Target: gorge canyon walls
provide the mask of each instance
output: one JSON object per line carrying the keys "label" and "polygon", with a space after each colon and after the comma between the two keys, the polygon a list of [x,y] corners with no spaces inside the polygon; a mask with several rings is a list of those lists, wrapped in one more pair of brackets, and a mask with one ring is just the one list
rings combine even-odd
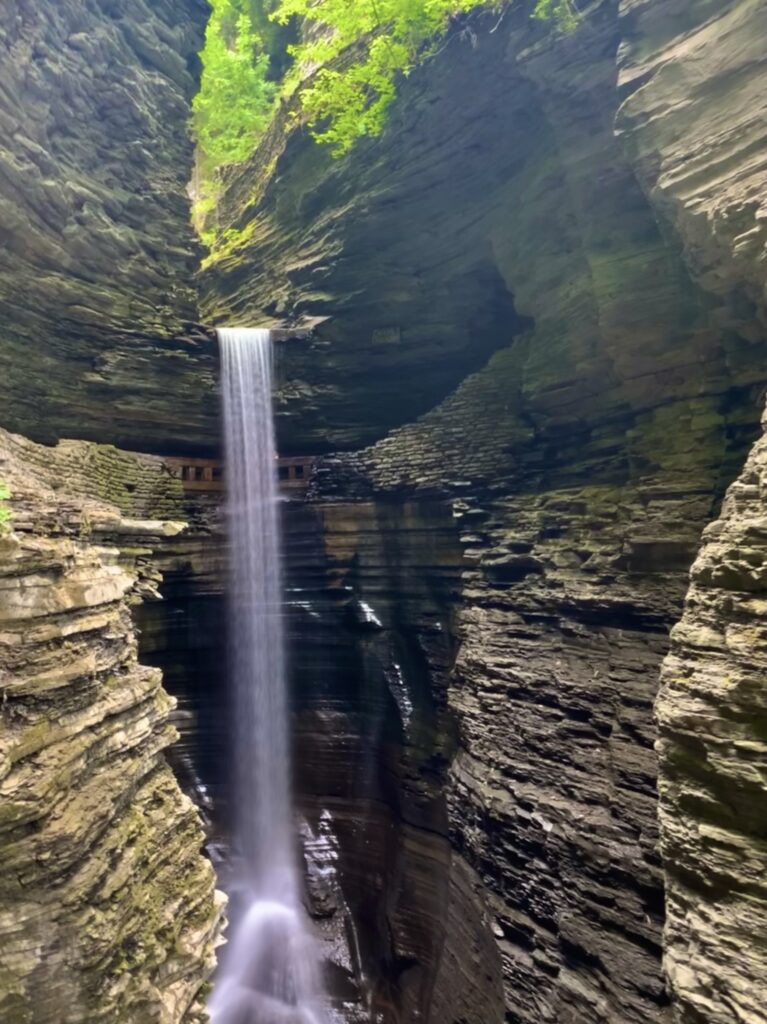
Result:
{"label": "gorge canyon walls", "polygon": [[[334,161],[283,108],[251,162],[228,172],[219,214],[223,233],[200,277],[186,191],[193,157],[186,128],[207,6],[200,0],[11,3],[0,32],[0,215],[7,240],[0,258],[0,425],[45,443],[72,437],[169,455],[217,453],[220,439],[213,326],[231,323],[311,332],[279,344],[278,427],[283,453],[318,456],[307,496],[285,513],[304,842],[322,860],[333,840],[340,888],[322,887],[309,857],[310,894],[320,927],[346,929],[332,970],[357,1006],[362,977],[387,1024],[403,1024],[417,1013],[431,1024],[762,1023],[764,922],[764,441],[756,441],[767,376],[765,59],[767,10],[759,0],[593,0],[571,36],[528,21],[528,4],[458,22],[444,50],[407,78],[383,136]],[[14,1024],[86,1021],[198,1021],[221,912],[198,818],[164,761],[176,720],[184,740],[169,756],[178,777],[203,810],[215,846],[227,783],[217,773],[224,744],[203,724],[219,707],[223,549],[216,506],[187,500],[160,460],[69,440],[50,450],[3,433],[0,477],[12,482],[13,535],[2,543],[2,852],[9,869],[0,906],[0,1011]],[[155,670],[159,664],[182,705],[175,712]]]}
{"label": "gorge canyon walls", "polygon": [[666,967],[679,1021],[765,1020],[761,981],[767,968],[764,943],[752,939],[764,935],[767,919],[764,883],[764,772],[765,758],[764,641],[767,468],[767,443],[762,436],[753,449],[740,476],[729,489],[719,519],[705,529],[682,619],[672,632],[671,652],[665,660],[658,706],[662,843],[667,883]]}
{"label": "gorge canyon walls", "polygon": [[[132,610],[138,600],[158,600],[155,554],[183,530],[183,523],[145,518],[151,507],[180,511],[180,494],[154,464],[78,442],[48,450],[2,431],[0,438],[0,472],[13,491],[13,533],[0,541],[0,673],[3,695],[0,759],[2,890],[0,897],[0,1016],[9,1023],[62,1024],[85,1021],[166,1023],[200,1019],[202,988],[213,966],[221,907],[211,866],[200,854],[203,834],[194,804],[182,794],[162,755],[176,735],[168,720],[173,704],[162,688],[159,671],[140,665]],[[141,520],[115,507],[92,498],[104,485],[106,470],[112,492],[121,478],[147,506]]]}
{"label": "gorge canyon walls", "polygon": [[[231,232],[202,277],[206,318],[314,325],[312,337],[283,350],[280,422],[287,450],[347,449],[319,462],[313,500],[442,500],[456,518],[464,550],[457,657],[447,693],[460,736],[448,781],[451,841],[487,888],[506,981],[506,1019],[512,1022],[698,1020],[688,1005],[705,1003],[706,978],[690,981],[698,927],[680,895],[669,902],[670,986],[664,979],[664,878],[674,876],[678,844],[667,841],[665,867],[658,848],[654,705],[669,629],[678,618],[700,536],[756,436],[765,380],[763,260],[765,119],[763,94],[765,14],[762,4],[592,3],[576,35],[562,38],[529,26],[521,11],[467,22],[440,56],[410,77],[383,138],[359,144],[353,156],[334,162],[299,131],[275,128],[249,166],[232,176],[223,209]],[[758,964],[740,961],[732,945],[715,960],[722,992],[758,984]]]}
{"label": "gorge canyon walls", "polygon": [[[59,1024],[89,1021],[172,1024],[202,1019],[204,987],[213,966],[222,903],[214,894],[214,873],[201,851],[204,836],[195,808],[179,789],[163,755],[176,736],[168,720],[173,707],[157,671],[139,664],[133,610],[140,598],[158,598],[155,556],[181,527],[181,490],[153,461],[71,441],[56,449],[43,448],[3,431],[0,440],[0,478],[11,487],[11,533],[0,538],[0,679],[0,761],[2,893],[0,900],[0,1017],[9,1024]],[[217,422],[213,377],[188,358],[199,346],[193,276],[198,260],[185,192],[192,158],[186,125],[208,5],[201,2],[33,2],[9,0],[0,19],[0,399],[3,426],[49,442],[63,436],[119,440],[143,450],[183,444],[190,423],[208,413],[211,433]]]}
{"label": "gorge canyon walls", "polygon": [[[328,984],[350,1021],[376,1019],[387,1023],[417,1017],[439,1024],[456,1006],[470,1024],[503,1020],[500,964],[478,879],[450,852],[444,782],[456,741],[446,708],[448,677],[455,653],[453,622],[461,568],[461,552],[452,516],[442,503],[290,502],[284,506],[288,631],[293,697],[295,786],[308,881],[309,906],[329,958]],[[209,824],[210,849],[225,876],[231,834],[227,761],[229,715],[226,700],[222,538],[213,520],[213,535],[191,530],[172,541],[163,554],[163,603],[146,603],[138,610],[142,660],[163,669],[166,686],[179,700],[180,740],[170,758],[185,788],[203,808]]]}

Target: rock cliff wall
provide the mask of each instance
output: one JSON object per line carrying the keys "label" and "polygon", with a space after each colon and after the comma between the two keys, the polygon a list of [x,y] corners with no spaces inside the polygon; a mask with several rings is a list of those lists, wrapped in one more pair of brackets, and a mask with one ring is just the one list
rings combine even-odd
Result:
{"label": "rock cliff wall", "polygon": [[313,488],[315,501],[439,499],[452,505],[464,548],[458,654],[447,696],[461,734],[448,785],[451,841],[488,889],[506,981],[506,1015],[514,1024],[663,1021],[671,1014],[663,971],[664,871],[658,848],[654,704],[669,629],[678,618],[699,538],[756,435],[765,380],[763,281],[764,100],[759,88],[767,31],[762,3],[654,3],[591,3],[576,35],[561,38],[527,22],[522,9],[464,24],[439,57],[409,77],[385,135],[334,164],[298,131],[273,133],[250,166],[232,178],[224,213],[233,231],[205,272],[208,317],[273,323],[292,318],[317,326],[312,337],[283,350],[280,419],[284,445],[299,449],[372,447],[321,461]]}
{"label": "rock cliff wall", "polygon": [[189,105],[197,82],[197,56],[209,7],[204,0],[7,0],[0,30],[0,217],[3,233],[0,273],[0,393],[3,426],[45,442],[64,436],[83,437],[143,450],[184,445],[190,426],[206,423],[209,438],[216,430],[212,359],[206,362],[204,338],[190,326],[198,319],[194,277],[199,261],[186,192],[193,157],[188,133]]}
{"label": "rock cliff wall", "polygon": [[291,604],[290,637],[300,710],[298,774],[302,808],[314,834],[327,830],[338,844],[337,875],[349,928],[356,933],[361,987],[369,992],[371,1016],[387,1022],[418,1020],[443,1024],[447,1014],[460,1012],[467,1024],[496,1024],[503,1019],[501,968],[479,880],[450,850],[444,783],[455,737],[447,707],[447,683],[454,656],[453,619],[461,552],[451,515],[441,503],[428,503],[332,503],[295,509],[287,518],[286,545]]}
{"label": "rock cliff wall", "polygon": [[767,440],[763,437],[755,446],[739,478],[729,490],[719,519],[707,528],[693,569],[684,614],[672,633],[671,652],[665,660],[658,703],[662,848],[667,880],[667,922],[665,936],[665,965],[679,1023],[690,1024],[703,1020],[716,1024],[734,1021],[762,1022],[767,1018],[762,993],[767,971],[767,956],[762,938],[767,932],[767,856],[765,844],[765,756],[767,752],[767,711],[764,686],[767,625]]}
{"label": "rock cliff wall", "polygon": [[767,146],[767,100],[764,89],[767,60],[763,43],[767,30],[767,11],[758,0],[689,3],[679,0],[659,5],[647,0],[621,0],[620,9],[626,29],[619,59],[619,86],[625,98],[616,124],[638,178],[657,210],[683,244],[687,263],[704,289],[723,298],[726,313],[721,322],[725,330],[729,325],[758,341],[764,336],[767,306],[763,268],[767,243],[767,196],[765,192],[765,150]]}
{"label": "rock cliff wall", "polygon": [[[761,60],[738,45],[742,35],[762,39],[764,10],[743,0],[716,11],[668,19],[660,25],[636,4],[593,3],[578,33],[564,38],[530,26],[521,4],[498,21],[477,19],[455,35],[442,56],[410,76],[386,134],[380,139],[361,143],[349,157],[336,162],[299,132],[274,131],[249,166],[233,177],[220,215],[231,236],[214,254],[203,278],[203,307],[210,322],[281,322],[292,318],[317,326],[313,338],[284,347],[280,415],[283,445],[300,449],[354,448],[425,411],[497,351],[515,360],[521,423],[531,427],[565,435],[595,414],[614,417],[681,398],[699,399],[763,379],[756,350],[765,330],[753,287],[747,292],[733,252],[749,242],[748,264],[758,265],[761,200],[757,191],[764,134],[758,90]],[[687,218],[698,224],[706,201],[740,238],[703,259],[652,174],[665,165],[664,181],[689,172]],[[662,55],[676,44],[678,65],[700,80],[694,102],[678,104],[674,133],[667,130],[669,64]],[[726,189],[718,187],[728,135],[702,138],[728,117],[739,126],[753,159],[730,161]],[[724,228],[699,228],[702,234],[721,236]]]}
{"label": "rock cliff wall", "polygon": [[[167,721],[173,706],[158,671],[139,664],[131,606],[143,598],[156,599],[159,577],[152,558],[184,526],[169,521],[129,519],[114,506],[80,497],[61,485],[68,471],[79,465],[81,487],[96,494],[99,472],[86,484],[88,467],[101,466],[111,453],[75,444],[55,453],[3,432],[0,436],[0,474],[12,487],[13,532],[0,538],[0,682],[3,698],[0,720],[0,848],[4,870],[0,890],[0,1016],[10,1024],[80,1024],[84,1021],[173,1024],[198,1019],[200,993],[211,970],[221,908],[209,863],[199,854],[203,836],[196,810],[180,790],[162,755],[176,734]],[[126,475],[129,484],[142,475],[139,464]]]}
{"label": "rock cliff wall", "polygon": [[[376,999],[393,1018],[430,1009],[436,1024],[499,1018],[498,957],[505,977],[505,1018],[515,1024],[647,1024],[675,1014],[682,1021],[762,1018],[749,993],[763,971],[758,948],[738,960],[743,928],[762,929],[759,658],[761,445],[706,541],[667,666],[659,709],[664,870],[657,844],[653,705],[669,627],[678,619],[698,539],[755,435],[765,370],[765,5],[758,0],[593,0],[573,37],[528,23],[525,4],[459,24],[443,52],[407,79],[387,132],[338,163],[279,120],[250,165],[231,175],[220,217],[228,231],[202,278],[208,321],[315,327],[282,348],[279,423],[284,450],[351,453],[322,461],[312,490],[326,562],[319,590],[346,587],[359,681],[377,673],[367,709],[307,704],[302,725],[319,771],[304,783],[308,821],[335,784],[350,901],[378,886],[361,961],[376,979]],[[156,672],[139,666],[128,603],[157,584],[157,558],[214,590],[218,573],[199,537],[166,543],[164,525],[134,519],[182,516],[185,501],[159,463],[67,443],[52,453],[4,436],[2,474],[15,486],[16,538],[3,541],[3,819],[3,1013],[18,1022],[193,1020],[218,918],[196,818],[164,765],[170,705]],[[0,262],[0,355],[5,425],[50,441],[65,433],[153,451],[204,451],[218,446],[214,358],[208,334],[194,326],[196,258],[184,190],[191,160],[185,125],[206,5],[200,0],[12,3],[0,33],[0,211],[8,240]],[[404,598],[419,567],[408,509],[430,502],[449,510],[461,535],[450,627],[461,650],[443,649],[420,619],[430,600]],[[347,774],[354,776],[372,718],[383,707],[389,716],[377,750],[375,801],[363,809],[338,781],[329,725],[343,723]],[[411,684],[430,705],[411,737],[402,716]],[[374,873],[354,845],[357,821],[375,837]],[[407,679],[393,671],[403,651],[421,659]],[[442,744],[454,720],[458,741],[449,758]],[[489,978],[487,1005],[476,999],[477,982]],[[665,940],[670,994],[660,967]],[[432,930],[407,912],[411,900]]]}
{"label": "rock cliff wall", "polygon": [[[454,740],[446,705],[447,679],[454,655],[453,615],[461,567],[457,530],[448,507],[428,501],[423,503],[334,502],[317,506],[294,502],[284,504],[288,621],[295,751],[295,783],[309,883],[310,905],[327,954],[329,987],[349,1022],[374,1018],[384,1024],[416,1019],[442,1024],[457,1006],[467,1024],[489,1024],[503,1020],[501,970],[480,881],[449,848],[444,782]],[[168,689],[180,699],[176,719],[183,737],[171,752],[171,761],[187,791],[198,801],[210,823],[210,850],[226,878],[230,831],[228,761],[230,712],[224,671],[226,638],[223,592],[223,537],[208,536],[173,542],[162,588],[165,601],[142,606],[139,612],[142,659],[162,668]]]}

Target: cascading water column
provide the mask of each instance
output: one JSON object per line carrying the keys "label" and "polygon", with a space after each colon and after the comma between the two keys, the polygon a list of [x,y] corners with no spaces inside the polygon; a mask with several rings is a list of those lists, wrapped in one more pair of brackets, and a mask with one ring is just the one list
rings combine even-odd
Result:
{"label": "cascading water column", "polygon": [[289,744],[288,705],[275,439],[272,402],[272,339],[269,330],[227,329],[218,332],[222,356],[230,550],[230,614],[235,723],[235,840],[240,866],[236,884],[239,910],[210,1005],[212,1024],[318,1024],[323,1018],[317,951],[300,899],[299,875],[295,856]]}

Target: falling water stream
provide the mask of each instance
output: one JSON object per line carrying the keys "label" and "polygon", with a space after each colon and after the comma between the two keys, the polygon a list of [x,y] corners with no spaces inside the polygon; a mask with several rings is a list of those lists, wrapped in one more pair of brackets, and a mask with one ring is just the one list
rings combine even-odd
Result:
{"label": "falling water stream", "polygon": [[231,563],[230,571],[232,659],[235,719],[235,845],[237,849],[236,914],[209,1010],[213,1024],[320,1024],[324,1020],[317,948],[301,901],[301,888],[295,848],[291,782],[286,663],[275,438],[272,403],[272,340],[269,330],[228,329],[218,331],[222,355]]}

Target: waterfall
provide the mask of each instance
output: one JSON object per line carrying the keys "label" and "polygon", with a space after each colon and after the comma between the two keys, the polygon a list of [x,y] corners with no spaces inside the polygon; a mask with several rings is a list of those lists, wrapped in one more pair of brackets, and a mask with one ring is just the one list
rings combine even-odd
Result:
{"label": "waterfall", "polygon": [[235,846],[239,855],[235,917],[210,1006],[212,1024],[320,1024],[323,1018],[317,951],[300,898],[300,876],[296,860],[291,785],[286,662],[275,437],[272,404],[272,340],[269,330],[227,329],[218,332],[222,356],[224,411],[230,545],[230,613],[235,722],[234,731]]}

